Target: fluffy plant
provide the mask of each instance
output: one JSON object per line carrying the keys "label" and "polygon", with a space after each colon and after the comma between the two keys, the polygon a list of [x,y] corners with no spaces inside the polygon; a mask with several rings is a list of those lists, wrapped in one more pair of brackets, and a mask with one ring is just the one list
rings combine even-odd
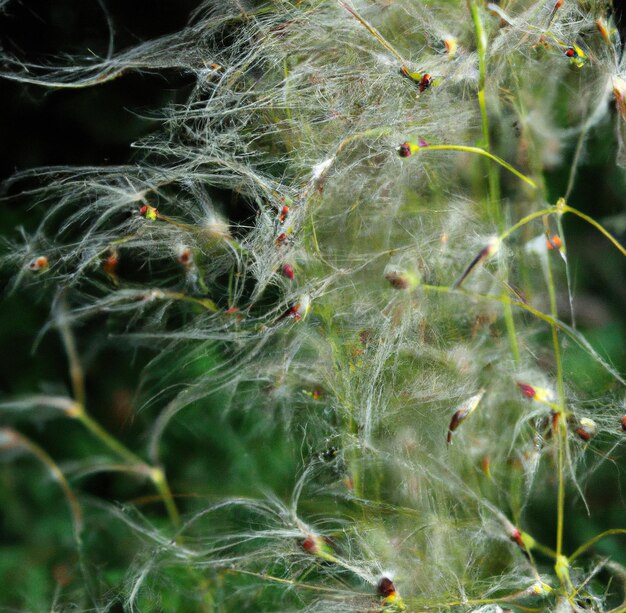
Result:
{"label": "fluffy plant", "polygon": [[[585,507],[586,486],[602,466],[623,460],[625,375],[588,340],[576,320],[575,257],[568,252],[568,221],[577,218],[622,257],[626,252],[614,229],[570,205],[589,136],[613,120],[618,164],[624,162],[625,80],[619,35],[607,0],[512,0],[495,4],[472,0],[278,0],[271,2],[206,1],[182,31],[108,56],[42,66],[4,50],[3,77],[52,88],[93,87],[135,71],[175,69],[195,77],[188,100],[163,110],[161,129],[135,144],[139,157],[128,166],[41,168],[16,174],[4,188],[29,202],[40,221],[34,231],[6,240],[3,261],[13,295],[34,288],[52,297],[50,321],[41,334],[59,333],[69,362],[69,385],[3,399],[0,447],[10,467],[36,458],[54,479],[68,506],[56,544],[67,562],[50,600],[53,610],[302,611],[626,611],[626,568],[596,548],[606,540],[624,543],[624,522],[596,533],[567,536],[572,507]],[[135,398],[140,433],[125,437],[102,425],[91,412],[90,377],[108,377],[85,369],[95,346],[125,345],[129,356],[149,355]],[[52,456],[39,434],[61,419],[70,436],[97,444],[70,458]],[[209,472],[206,449],[225,436],[233,453],[219,471]],[[83,489],[85,481],[104,471],[114,474],[112,494],[98,496]],[[569,183],[562,193],[549,194],[545,175],[560,164],[569,169]],[[547,529],[533,530],[526,517],[539,500]],[[571,354],[585,361],[592,381],[564,367]],[[22,585],[7,604],[30,608],[28,586]],[[250,213],[232,221],[234,205]]]}

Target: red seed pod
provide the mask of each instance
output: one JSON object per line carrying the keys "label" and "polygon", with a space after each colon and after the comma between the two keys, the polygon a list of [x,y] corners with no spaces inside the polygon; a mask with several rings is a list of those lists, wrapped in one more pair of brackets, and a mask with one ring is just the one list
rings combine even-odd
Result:
{"label": "red seed pod", "polygon": [[104,260],[102,263],[102,268],[104,272],[109,278],[114,285],[118,285],[119,281],[117,274],[117,271],[119,263],[119,254],[116,249],[111,249],[108,256]]}
{"label": "red seed pod", "polygon": [[180,252],[178,258],[179,263],[185,267],[189,266],[193,260],[193,256],[191,250],[188,248],[183,248]]}
{"label": "red seed pod", "polygon": [[278,219],[281,224],[285,222],[286,219],[290,209],[287,205],[284,205],[281,210]]}
{"label": "red seed pod", "polygon": [[546,245],[548,250],[559,250],[562,246],[562,241],[558,235],[553,235],[552,237],[548,237],[547,241],[547,245]]}
{"label": "red seed pod", "polygon": [[536,392],[534,388],[530,385],[520,382],[515,383],[517,384],[517,385],[520,389],[522,393],[525,397],[530,398],[532,399],[536,397]]}
{"label": "red seed pod", "polygon": [[525,549],[525,546],[522,538],[522,534],[520,530],[518,529],[514,529],[510,536],[511,541],[512,541],[518,545],[521,549]]}
{"label": "red seed pod", "polygon": [[309,536],[303,541],[301,545],[304,550],[310,553],[315,553],[317,550],[318,546],[316,541],[313,537]]}
{"label": "red seed pod", "polygon": [[39,271],[44,270],[48,268],[49,264],[48,258],[45,256],[38,256],[30,262],[29,267],[30,271]]}
{"label": "red seed pod", "polygon": [[282,274],[290,280],[293,280],[295,277],[294,267],[289,264],[284,264],[282,267]]}
{"label": "red seed pod", "polygon": [[581,418],[578,422],[575,432],[583,441],[588,442],[594,437],[597,432],[597,424],[593,420],[586,418]]}
{"label": "red seed pod", "polygon": [[453,415],[449,425],[447,436],[447,443],[450,444],[452,439],[452,434],[464,420],[468,418],[476,409],[480,403],[485,392],[484,388],[479,391],[479,392],[463,402]]}
{"label": "red seed pod", "polygon": [[419,83],[419,92],[422,93],[431,86],[432,82],[432,78],[429,74],[425,74],[422,78]]}
{"label": "red seed pod", "polygon": [[490,455],[483,455],[482,459],[481,460],[481,466],[483,473],[487,478],[491,479],[491,460],[489,456]]}
{"label": "red seed pod", "polygon": [[143,217],[149,220],[153,221],[157,219],[158,215],[158,211],[155,207],[145,204],[139,209],[139,214]]}
{"label": "red seed pod", "polygon": [[412,153],[411,148],[409,143],[406,142],[401,144],[398,148],[398,152],[399,156],[405,158],[411,156]]}
{"label": "red seed pod", "polygon": [[391,579],[387,578],[388,577],[383,577],[379,582],[377,588],[379,595],[383,597],[387,597],[397,591]]}
{"label": "red seed pod", "polygon": [[552,412],[552,432],[556,434],[558,430],[559,418],[560,416],[558,412]]}
{"label": "red seed pod", "polygon": [[456,430],[459,425],[461,421],[461,410],[455,412],[453,416],[449,425],[447,436],[447,443],[450,444],[452,439],[452,433]]}
{"label": "red seed pod", "polygon": [[571,58],[575,56],[576,55],[576,51],[572,48],[570,47],[565,51],[565,55],[569,58]]}

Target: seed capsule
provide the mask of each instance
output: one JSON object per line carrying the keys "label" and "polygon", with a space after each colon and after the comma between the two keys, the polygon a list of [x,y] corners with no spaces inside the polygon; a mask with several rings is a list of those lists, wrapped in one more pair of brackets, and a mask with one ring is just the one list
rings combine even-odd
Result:
{"label": "seed capsule", "polygon": [[279,223],[284,223],[286,219],[289,212],[289,207],[285,204],[281,209],[278,219]]}
{"label": "seed capsule", "polygon": [[156,208],[146,204],[144,204],[139,210],[139,214],[143,217],[151,221],[155,221],[159,214]]}
{"label": "seed capsule", "polygon": [[478,406],[486,390],[481,389],[478,393],[471,397],[459,407],[453,415],[449,425],[447,436],[447,443],[450,444],[452,439],[452,434],[458,427]]}
{"label": "seed capsule", "polygon": [[193,262],[193,255],[190,249],[185,247],[180,250],[178,257],[178,260],[181,265],[185,267],[189,267]]}
{"label": "seed capsule", "polygon": [[401,144],[398,148],[398,152],[399,156],[405,158],[411,156],[412,153],[411,148],[409,143],[406,142]]}
{"label": "seed capsule", "polygon": [[290,264],[286,264],[282,266],[282,274],[290,280],[293,280],[295,276],[294,268]]}
{"label": "seed capsule", "polygon": [[547,249],[550,250],[560,250],[562,246],[562,241],[558,235],[553,235],[552,237],[548,237],[546,243]]}
{"label": "seed capsule", "polygon": [[586,418],[581,418],[578,422],[575,432],[583,441],[587,442],[593,438],[597,432],[597,426],[596,422],[590,419]]}
{"label": "seed capsule", "polygon": [[472,271],[480,264],[491,257],[498,252],[501,242],[496,236],[486,246],[482,248],[478,255],[472,260],[463,273],[453,284],[453,288],[459,288]]}
{"label": "seed capsule", "polygon": [[46,270],[49,266],[49,262],[47,256],[38,256],[30,262],[29,267],[30,271],[42,271]]}
{"label": "seed capsule", "polygon": [[523,395],[527,398],[540,402],[549,404],[553,400],[553,395],[551,391],[546,389],[537,387],[518,381],[516,384],[519,388]]}
{"label": "seed capsule", "polygon": [[422,93],[431,86],[432,82],[432,78],[429,74],[425,74],[422,78],[419,83],[419,92]]}
{"label": "seed capsule", "polygon": [[336,562],[336,559],[333,554],[332,543],[331,538],[314,535],[308,535],[301,544],[302,547],[306,552],[330,562]]}
{"label": "seed capsule", "polygon": [[406,607],[402,599],[398,593],[391,579],[384,577],[379,582],[377,588],[378,594],[383,597],[381,613],[398,613],[406,610]]}

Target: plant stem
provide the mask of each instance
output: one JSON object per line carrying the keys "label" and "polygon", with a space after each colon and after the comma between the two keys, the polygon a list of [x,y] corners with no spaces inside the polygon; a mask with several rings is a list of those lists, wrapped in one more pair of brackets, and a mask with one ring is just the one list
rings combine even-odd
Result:
{"label": "plant stem", "polygon": [[626,529],[622,528],[613,528],[615,529],[610,529],[598,534],[579,547],[575,552],[570,555],[568,559],[570,563],[572,562],[597,542],[607,536],[620,534],[622,535],[626,535]]}
{"label": "plant stem", "polygon": [[478,154],[486,157],[494,161],[528,184],[535,190],[537,187],[536,183],[531,179],[519,171],[502,159],[483,148],[474,146],[456,145],[433,145],[419,146],[411,145],[411,149],[422,152],[432,151],[453,150]]}
{"label": "plant stem", "polygon": [[[558,426],[558,437],[557,441],[558,449],[558,482],[557,505],[557,526],[556,545],[557,563],[562,555],[564,520],[565,490],[565,450],[567,443],[567,432],[564,384],[562,362],[557,325],[550,323],[556,368],[557,390],[557,408],[559,417]],[[550,303],[550,312],[553,319],[557,320],[557,308],[555,287],[550,260],[546,257],[546,265],[548,276],[548,287]],[[563,578],[557,568],[557,574],[563,584]]]}

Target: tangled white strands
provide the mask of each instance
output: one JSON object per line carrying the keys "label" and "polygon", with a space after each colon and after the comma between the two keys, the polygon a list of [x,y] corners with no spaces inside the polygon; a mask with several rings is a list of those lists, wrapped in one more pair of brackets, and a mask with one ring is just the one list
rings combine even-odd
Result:
{"label": "tangled white strands", "polygon": [[[224,412],[252,413],[279,422],[296,449],[302,444],[303,468],[289,506],[267,493],[258,499],[230,498],[192,511],[174,536],[154,527],[133,509],[110,510],[145,546],[116,597],[131,611],[155,605],[160,590],[175,590],[196,605],[204,599],[234,610],[252,610],[258,597],[285,611],[393,611],[445,608],[492,612],[519,605],[581,609],[584,598],[604,606],[588,580],[599,568],[578,556],[567,558],[561,544],[541,544],[523,530],[526,506],[554,472],[559,484],[580,492],[590,469],[612,458],[624,439],[619,429],[625,380],[574,327],[561,321],[551,297],[556,286],[567,293],[569,273],[560,219],[576,210],[547,202],[540,175],[606,117],[615,81],[625,71],[606,2],[511,1],[504,6],[474,2],[284,0],[264,2],[206,1],[183,31],[89,63],[51,68],[3,54],[3,77],[58,88],[89,87],[137,71],[181,70],[196,77],[188,102],[164,110],[162,131],[134,144],[144,155],[136,164],[116,167],[44,168],[17,174],[6,184],[41,209],[40,227],[19,242],[7,242],[4,267],[14,271],[12,292],[29,282],[58,285],[70,304],[65,323],[74,327],[98,313],[119,324],[119,338],[166,348],[148,367],[144,385],[155,393],[143,408],[157,413],[147,440],[147,457],[159,467],[168,430],[191,406],[221,392]],[[560,353],[568,342],[579,347],[615,384],[599,399],[564,378]],[[71,412],[71,399],[36,397],[2,404],[3,412],[20,413],[36,404]],[[219,190],[231,192],[255,211],[244,224],[231,224]],[[176,376],[211,351],[220,356],[212,368],[181,387]],[[545,231],[540,213],[559,240],[539,238],[539,254],[523,247]],[[625,569],[603,560],[602,566],[619,578]],[[568,117],[558,116],[559,99],[568,98]],[[501,137],[491,142],[488,121],[499,126]],[[133,278],[124,278],[118,263],[130,262]],[[94,596],[94,606],[105,610],[108,596]],[[557,347],[538,339],[552,331]],[[278,588],[260,597],[260,585]]]}

